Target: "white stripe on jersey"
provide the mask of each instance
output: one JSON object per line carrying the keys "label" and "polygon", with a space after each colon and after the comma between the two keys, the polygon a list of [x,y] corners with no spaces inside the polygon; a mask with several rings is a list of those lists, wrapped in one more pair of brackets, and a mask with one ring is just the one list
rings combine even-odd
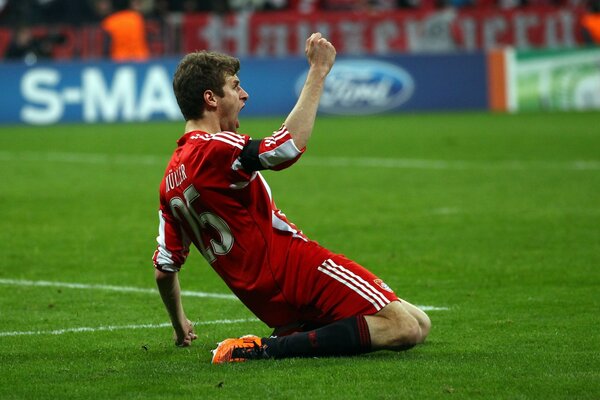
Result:
{"label": "white stripe on jersey", "polygon": [[161,265],[170,265],[174,264],[172,257],[172,253],[167,250],[166,242],[165,225],[165,220],[162,214],[162,211],[158,210],[159,218],[159,233],[156,239],[158,243],[157,253],[156,258],[156,264]]}
{"label": "white stripe on jersey", "polygon": [[[254,171],[251,176],[249,180],[245,181],[241,181],[232,183],[228,187],[235,190],[239,190],[244,188],[248,186],[256,177],[258,173],[257,171]],[[241,165],[238,160],[235,160],[234,164],[231,169],[237,170],[236,163],[236,162],[241,166],[238,168],[242,168]]]}
{"label": "white stripe on jersey", "polygon": [[245,139],[239,135],[229,132],[219,132],[221,133],[211,134],[195,135],[196,140],[198,138],[206,141],[215,140],[223,142],[231,145],[237,148],[242,149],[245,144]]}
{"label": "white stripe on jersey", "polygon": [[321,266],[317,268],[318,270],[338,281],[357,293],[359,295],[372,304],[374,308],[378,311],[380,311],[382,307],[375,301],[369,297],[353,285],[352,284],[337,276],[331,272]]}
{"label": "white stripe on jersey", "polygon": [[380,290],[361,277],[346,268],[336,264],[333,260],[329,259],[326,262],[332,267],[337,269],[348,274],[354,279],[356,279],[358,285],[364,286],[366,290],[371,292],[382,305],[383,306],[387,305],[390,301],[380,291]]}
{"label": "white stripe on jersey", "polygon": [[342,283],[373,304],[377,311],[389,304],[389,300],[375,288],[362,278],[345,268],[336,264],[330,259],[328,259],[317,269]]}
{"label": "white stripe on jersey", "polygon": [[[272,210],[272,224],[273,228],[286,232],[292,232],[293,236],[301,239],[306,241],[308,240],[304,237],[295,229],[286,222],[280,219],[276,214],[274,210]],[[260,172],[256,172],[256,177],[259,178],[269,197],[270,201],[272,201],[272,195],[270,187]]]}
{"label": "white stripe on jersey", "polygon": [[268,168],[270,168],[287,161],[292,160],[302,153],[297,149],[292,139],[290,139],[279,145],[275,149],[259,154],[259,159],[262,165]]}
{"label": "white stripe on jersey", "polygon": [[272,137],[276,140],[278,140],[285,136],[288,132],[286,128],[284,127],[283,126],[280,130],[273,132],[273,133]]}
{"label": "white stripe on jersey", "polygon": [[234,142],[225,137],[214,135],[208,140],[215,140],[223,142],[228,144],[241,150],[243,149],[243,145]]}
{"label": "white stripe on jersey", "polygon": [[268,196],[271,201],[273,201],[271,189],[267,182],[260,172],[258,172],[257,175],[260,179],[261,182],[263,186],[267,192]]}
{"label": "white stripe on jersey", "polygon": [[293,233],[292,234],[293,237],[303,239],[301,240],[308,241],[301,235],[300,235],[298,231],[291,226],[286,222],[278,217],[275,211],[272,211],[272,227],[280,231]]}
{"label": "white stripe on jersey", "polygon": [[245,143],[245,139],[241,136],[238,134],[230,132],[224,131],[212,135],[215,136],[221,136],[233,141],[237,142],[244,146]]}

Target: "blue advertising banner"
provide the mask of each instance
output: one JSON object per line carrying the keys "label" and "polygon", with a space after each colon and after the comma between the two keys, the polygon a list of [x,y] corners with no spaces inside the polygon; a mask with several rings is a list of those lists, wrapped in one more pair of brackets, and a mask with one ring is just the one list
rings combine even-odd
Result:
{"label": "blue advertising banner", "polygon": [[[91,123],[160,120],[180,120],[181,116],[172,91],[172,76],[179,59],[162,59],[145,63],[117,64],[107,61],[97,62],[39,63],[32,66],[13,63],[0,64],[0,123],[53,124],[63,122],[87,122]],[[320,107],[322,113],[338,115],[360,115],[388,112],[417,111],[474,110],[488,108],[486,63],[484,53],[436,55],[407,55],[391,57],[339,58],[328,78]],[[241,116],[285,115],[292,109],[307,72],[307,60],[300,58],[280,59],[242,59],[242,69],[239,74],[243,87],[251,96]]]}

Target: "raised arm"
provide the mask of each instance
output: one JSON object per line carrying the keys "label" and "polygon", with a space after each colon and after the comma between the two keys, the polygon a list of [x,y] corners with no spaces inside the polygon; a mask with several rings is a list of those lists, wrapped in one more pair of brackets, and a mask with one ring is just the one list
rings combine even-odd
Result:
{"label": "raised arm", "polygon": [[305,53],[309,64],[309,71],[301,93],[294,107],[285,121],[285,125],[290,133],[297,148],[302,149],[306,146],[312,132],[320,99],[323,91],[325,80],[335,61],[336,51],[333,45],[319,33],[313,33],[306,41]]}

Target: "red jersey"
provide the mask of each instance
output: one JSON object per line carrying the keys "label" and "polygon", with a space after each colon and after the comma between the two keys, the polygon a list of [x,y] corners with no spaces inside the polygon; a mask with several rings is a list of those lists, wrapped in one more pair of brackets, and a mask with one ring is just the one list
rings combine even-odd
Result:
{"label": "red jersey", "polygon": [[[251,140],[249,136],[231,132],[211,134],[195,130],[186,134],[178,140],[178,146],[169,163],[160,186],[160,199],[158,247],[153,256],[154,266],[160,270],[175,272],[183,265],[187,257],[191,242],[195,246],[236,295],[252,310],[261,310],[280,293],[278,280],[282,273],[291,240],[307,240],[303,233],[275,206],[269,187],[259,171],[248,171],[242,167],[240,155]],[[290,166],[300,157],[304,150],[296,147],[287,129],[283,127],[272,135],[254,143],[257,147],[258,160],[263,168],[278,170]]]}
{"label": "red jersey", "polygon": [[335,254],[307,238],[275,205],[269,187],[258,170],[267,168],[278,170],[292,165],[305,151],[297,149],[287,128],[283,127],[271,136],[258,141],[237,133],[223,132],[212,134],[196,131],[185,134],[179,141],[160,186],[160,199],[158,247],[153,258],[155,267],[163,271],[177,272],[185,262],[192,242],[214,269],[244,304],[259,318],[278,332],[290,333],[304,326],[321,326],[350,316],[374,314],[398,298],[383,281],[360,265],[340,255]]}

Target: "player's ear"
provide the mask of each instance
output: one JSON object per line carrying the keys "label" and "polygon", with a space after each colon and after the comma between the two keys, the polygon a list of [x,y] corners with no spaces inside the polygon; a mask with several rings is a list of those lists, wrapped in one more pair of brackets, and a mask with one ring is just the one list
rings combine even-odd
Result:
{"label": "player's ear", "polygon": [[215,93],[211,90],[206,90],[204,93],[204,100],[206,104],[207,105],[211,107],[216,107],[217,103],[217,97]]}

